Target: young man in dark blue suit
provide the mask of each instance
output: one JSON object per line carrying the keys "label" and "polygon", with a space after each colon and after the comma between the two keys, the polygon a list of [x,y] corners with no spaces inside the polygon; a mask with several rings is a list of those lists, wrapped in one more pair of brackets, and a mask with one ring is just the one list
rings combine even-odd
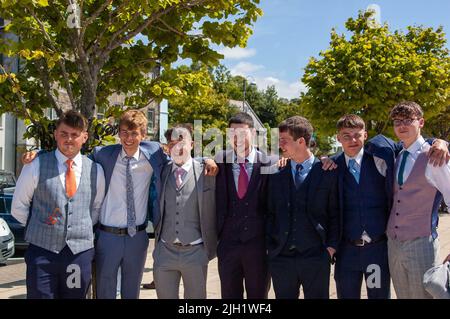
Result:
{"label": "young man in dark blue suit", "polygon": [[278,172],[269,176],[268,183],[268,215],[266,225],[266,231],[269,267],[275,293],[277,299],[298,299],[302,287],[306,299],[329,299],[330,262],[332,262],[340,237],[340,224],[337,182],[337,171],[323,171],[321,162],[312,154],[309,147],[313,129],[308,120],[299,116],[294,116],[282,122],[279,126],[279,143],[285,157],[290,158],[289,163]]}
{"label": "young man in dark blue suit", "polygon": [[[342,238],[336,258],[335,277],[338,299],[360,299],[362,279],[366,279],[367,294],[369,299],[388,299],[390,295],[390,280],[387,251],[387,242],[385,233],[389,212],[389,205],[393,193],[388,191],[392,178],[388,168],[393,163],[373,154],[364,150],[364,143],[367,138],[364,121],[358,115],[345,115],[338,120],[337,125],[338,132],[337,139],[342,145],[344,152],[335,158],[338,167],[340,207],[342,218]],[[395,144],[385,141],[394,149]]]}

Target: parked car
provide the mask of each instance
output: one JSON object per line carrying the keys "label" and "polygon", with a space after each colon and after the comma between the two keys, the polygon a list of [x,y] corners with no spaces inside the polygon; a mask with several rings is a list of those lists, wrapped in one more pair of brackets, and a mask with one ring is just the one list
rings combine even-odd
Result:
{"label": "parked car", "polygon": [[15,187],[11,187],[9,188],[4,188],[0,194],[0,218],[3,218],[6,222],[14,235],[15,239],[15,246],[16,250],[21,250],[27,248],[29,244],[25,240],[25,227],[19,222],[11,215],[11,208],[12,198],[14,193]]}
{"label": "parked car", "polygon": [[5,188],[15,187],[16,185],[16,180],[15,175],[11,172],[3,170],[0,170],[0,191],[1,191]]}
{"label": "parked car", "polygon": [[8,225],[4,219],[0,218],[0,263],[4,263],[7,259],[13,256],[15,252],[14,237],[14,236]]}

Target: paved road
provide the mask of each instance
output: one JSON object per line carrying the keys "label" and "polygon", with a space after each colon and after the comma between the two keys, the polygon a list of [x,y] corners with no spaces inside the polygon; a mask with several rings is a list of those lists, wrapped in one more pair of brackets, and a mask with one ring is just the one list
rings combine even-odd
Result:
{"label": "paved road", "polygon": [[[22,256],[8,260],[6,266],[0,266],[0,299],[22,299],[26,297],[25,278],[25,273],[26,269]],[[441,260],[450,252],[450,214],[446,214],[441,216],[438,230],[439,234],[441,249]],[[207,290],[209,299],[220,299],[220,283],[217,268],[217,259],[214,259],[210,264],[208,272]],[[151,254],[154,244],[152,239],[150,243],[149,252],[144,272],[143,283],[148,283],[152,281],[152,266],[153,262]],[[156,294],[155,290],[151,290],[141,289],[141,299],[156,299]],[[335,300],[336,297],[335,284],[331,273],[330,286],[330,297]],[[269,298],[274,298],[274,293],[272,288],[269,294]],[[395,298],[395,292],[391,286],[392,298]],[[365,288],[363,290],[363,298],[366,298]],[[183,298],[182,293],[182,286],[180,292],[180,298]]]}

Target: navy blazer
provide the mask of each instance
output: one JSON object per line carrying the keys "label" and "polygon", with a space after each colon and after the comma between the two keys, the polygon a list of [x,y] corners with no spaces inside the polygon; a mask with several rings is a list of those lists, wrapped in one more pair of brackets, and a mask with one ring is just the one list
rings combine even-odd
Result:
{"label": "navy blazer", "polygon": [[[332,247],[336,249],[341,236],[340,216],[338,194],[338,178],[336,170],[330,171],[324,171],[322,168],[322,163],[316,158],[312,168],[308,175],[310,182],[307,195],[307,214],[308,218],[319,235],[322,241],[323,247]],[[290,218],[289,213],[291,205],[290,192],[289,186],[292,179],[291,165],[289,163],[278,172],[269,176],[268,183],[268,214],[266,224],[266,233],[268,253],[270,257],[274,257],[280,253],[286,243],[289,233]]]}
{"label": "navy blazer", "polygon": [[[140,150],[142,153],[148,160],[153,170],[154,183],[151,183],[151,187],[155,187],[155,189],[149,191],[148,215],[150,219],[155,225],[159,219],[159,201],[153,199],[158,197],[161,191],[161,176],[164,165],[169,162],[169,158],[163,151],[159,143],[151,141],[142,141],[140,144]],[[122,145],[119,144],[105,146],[95,147],[93,151],[90,155],[90,158],[101,165],[104,170],[105,176],[105,186],[106,194],[108,191],[110,182],[117,159],[122,149]]]}

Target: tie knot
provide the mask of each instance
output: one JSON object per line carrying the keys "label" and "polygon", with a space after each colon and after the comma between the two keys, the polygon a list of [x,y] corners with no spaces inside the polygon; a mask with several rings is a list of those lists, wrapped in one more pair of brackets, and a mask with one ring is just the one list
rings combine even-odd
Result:
{"label": "tie knot", "polygon": [[349,167],[354,168],[356,167],[356,160],[354,159],[350,159],[349,162]]}
{"label": "tie knot", "polygon": [[303,165],[301,164],[297,164],[296,167],[296,171],[301,171],[303,169]]}
{"label": "tie knot", "polygon": [[72,169],[74,161],[71,159],[67,159],[69,160],[66,160],[67,167],[70,169]]}
{"label": "tie knot", "polygon": [[403,157],[405,157],[405,158],[410,154],[409,151],[405,150],[403,152]]}
{"label": "tie knot", "polygon": [[184,169],[181,167],[180,167],[176,169],[176,174],[177,176],[181,176],[184,172]]}

